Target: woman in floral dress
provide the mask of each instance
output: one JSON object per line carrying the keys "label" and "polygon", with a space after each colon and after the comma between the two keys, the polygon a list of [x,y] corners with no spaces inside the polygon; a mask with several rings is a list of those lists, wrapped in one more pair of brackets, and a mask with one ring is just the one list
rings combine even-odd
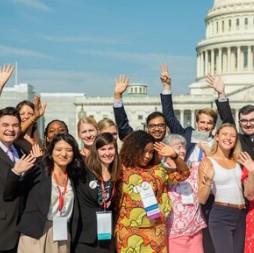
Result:
{"label": "woman in floral dress", "polygon": [[[184,180],[189,174],[188,168],[178,156],[173,149],[168,149],[163,145],[157,144],[156,149],[162,155],[171,156],[177,167],[181,168],[181,171],[171,170],[170,180],[168,171],[160,165],[153,165],[154,151],[153,137],[143,131],[135,131],[125,138],[120,154],[120,159],[122,164],[119,188],[119,202],[118,217],[115,230],[116,235],[117,253],[124,253],[130,252],[141,253],[167,253],[166,219],[171,209],[170,201],[167,192],[167,186],[168,180],[174,181],[177,180]],[[142,194],[143,190],[151,187],[150,197],[151,205],[147,207],[146,202]],[[155,197],[154,199],[151,195]]]}

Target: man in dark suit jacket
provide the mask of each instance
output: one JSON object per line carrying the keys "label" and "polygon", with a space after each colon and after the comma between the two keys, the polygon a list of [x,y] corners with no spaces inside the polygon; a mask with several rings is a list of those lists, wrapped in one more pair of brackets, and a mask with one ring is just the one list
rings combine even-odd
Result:
{"label": "man in dark suit jacket", "polygon": [[19,235],[16,228],[20,214],[20,199],[18,198],[15,200],[6,203],[3,199],[3,192],[6,178],[9,170],[13,168],[15,163],[21,155],[22,151],[13,145],[20,132],[20,123],[21,123],[19,115],[16,109],[12,107],[7,107],[0,110],[0,253],[12,253],[16,252],[16,246],[18,241]]}
{"label": "man in dark suit jacket", "polygon": [[[238,114],[239,124],[242,133],[238,133],[239,138],[242,148],[242,150],[248,152],[250,156],[254,159],[254,105],[246,105],[240,109]],[[218,99],[215,101],[218,109],[219,114],[223,123],[227,123],[236,124],[230,107],[229,101],[226,97],[225,92],[225,85],[221,77],[217,77],[209,75],[207,79],[209,86],[213,88],[218,94]]]}
{"label": "man in dark suit jacket", "polygon": [[[197,111],[196,116],[196,129],[190,127],[184,128],[176,117],[173,106],[171,88],[171,79],[169,74],[167,65],[161,65],[161,80],[163,87],[163,91],[161,95],[161,100],[163,113],[165,117],[167,125],[168,125],[172,133],[179,134],[185,137],[187,145],[186,146],[186,162],[190,159],[192,154],[197,147],[196,143],[191,143],[192,132],[196,130],[203,132],[209,133],[209,136],[216,125],[217,117],[217,113],[213,109],[209,108],[204,108]],[[193,157],[192,160],[193,162]]]}
{"label": "man in dark suit jacket", "polygon": [[[127,76],[119,76],[116,80],[114,92],[114,106],[113,106],[115,118],[116,123],[118,128],[118,132],[120,140],[122,140],[129,134],[134,131],[133,130],[132,128],[129,124],[128,118],[126,113],[124,107],[122,99],[123,93],[127,90],[129,81],[128,80]],[[162,141],[166,134],[166,124],[164,116],[161,112],[155,111],[148,115],[148,116],[146,120],[146,124],[148,133],[154,137],[155,141]]]}

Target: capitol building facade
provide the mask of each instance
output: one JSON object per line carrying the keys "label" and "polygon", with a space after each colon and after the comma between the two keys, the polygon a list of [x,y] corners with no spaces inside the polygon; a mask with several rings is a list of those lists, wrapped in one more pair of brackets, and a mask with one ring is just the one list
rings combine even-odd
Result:
{"label": "capitol building facade", "polygon": [[[206,33],[203,40],[198,43],[196,48],[197,58],[197,71],[196,80],[189,86],[190,90],[189,95],[173,95],[174,107],[177,117],[184,126],[195,125],[195,111],[205,107],[212,107],[216,110],[215,101],[217,95],[206,84],[205,79],[207,74],[217,75],[221,75],[226,85],[226,94],[230,101],[231,106],[236,119],[240,108],[244,105],[253,103],[254,93],[254,0],[214,0],[214,3],[205,20],[206,26]],[[72,134],[76,136],[76,127],[79,117],[84,116],[93,116],[97,121],[105,117],[114,118],[112,106],[113,106],[113,97],[90,97],[82,93],[41,93],[42,100],[48,103],[46,114],[41,121],[41,129],[51,120],[57,118],[65,121],[69,127]],[[146,116],[156,110],[161,111],[160,96],[149,96],[146,84],[134,83],[130,85],[123,100],[130,124],[134,129],[144,129]],[[25,84],[20,84],[9,88],[5,88],[2,94],[0,102],[0,107],[16,104],[23,99],[27,99],[31,100],[35,92],[32,86]]]}

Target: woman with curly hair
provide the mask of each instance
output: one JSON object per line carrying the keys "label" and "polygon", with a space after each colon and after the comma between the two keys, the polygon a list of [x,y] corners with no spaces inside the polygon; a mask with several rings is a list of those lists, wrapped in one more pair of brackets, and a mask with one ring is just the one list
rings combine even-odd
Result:
{"label": "woman with curly hair", "polygon": [[[120,153],[121,169],[121,173],[119,185],[119,201],[118,206],[116,228],[115,227],[117,251],[118,253],[127,252],[134,248],[136,253],[162,253],[167,252],[166,231],[166,219],[171,209],[171,206],[167,191],[167,185],[168,181],[177,181],[183,180],[188,177],[188,173],[181,173],[189,170],[184,162],[178,156],[174,150],[168,146],[161,144],[154,145],[154,141],[153,137],[144,131],[139,130],[131,133],[125,139]],[[154,150],[158,151],[160,155],[170,157],[176,168],[167,170],[159,164],[154,165]]]}

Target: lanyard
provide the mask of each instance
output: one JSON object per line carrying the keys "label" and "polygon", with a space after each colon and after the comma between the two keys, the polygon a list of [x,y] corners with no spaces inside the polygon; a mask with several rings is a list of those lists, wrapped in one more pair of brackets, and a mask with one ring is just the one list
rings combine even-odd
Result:
{"label": "lanyard", "polygon": [[63,209],[64,203],[64,198],[67,191],[68,179],[67,173],[65,171],[65,179],[64,190],[62,193],[60,187],[59,188],[59,183],[57,177],[55,173],[53,174],[55,181],[56,182],[59,195],[58,198],[58,210],[61,214],[61,210]]}
{"label": "lanyard", "polygon": [[114,195],[115,191],[115,185],[116,184],[112,183],[113,185],[111,193],[110,199],[106,200],[107,198],[107,193],[105,189],[103,181],[101,183],[102,197],[103,207],[105,211],[107,207],[108,202],[109,203],[110,203]]}

